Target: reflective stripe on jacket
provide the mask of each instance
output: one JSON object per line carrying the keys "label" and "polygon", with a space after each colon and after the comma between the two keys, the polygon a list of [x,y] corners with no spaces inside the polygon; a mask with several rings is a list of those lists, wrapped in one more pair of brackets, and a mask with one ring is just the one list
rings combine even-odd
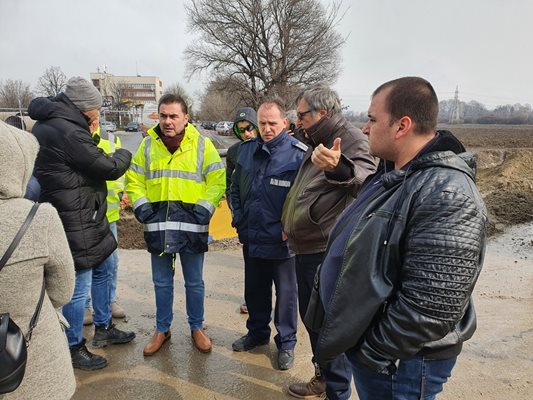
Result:
{"label": "reflective stripe on jacket", "polygon": [[[107,203],[107,208],[106,217],[109,223],[115,222],[120,219],[120,208],[121,198],[120,193],[124,192],[125,186],[125,175],[116,180],[110,181],[106,181],[107,191],[107,195],[106,199]],[[107,155],[113,155],[116,149],[121,148],[121,143],[119,137],[112,133],[113,132],[101,131],[99,126],[98,128],[93,134],[93,138],[96,143],[98,148],[102,149]]]}
{"label": "reflective stripe on jacket", "polygon": [[178,253],[182,251],[196,253],[207,251],[207,243],[209,222],[225,190],[225,168],[215,147],[209,139],[201,135],[192,124],[188,124],[185,130],[185,134],[179,148],[172,155],[168,150],[156,132],[158,125],[148,130],[148,135],[143,140],[126,175],[126,189],[133,206],[137,219],[144,224],[144,235],[150,253]]}

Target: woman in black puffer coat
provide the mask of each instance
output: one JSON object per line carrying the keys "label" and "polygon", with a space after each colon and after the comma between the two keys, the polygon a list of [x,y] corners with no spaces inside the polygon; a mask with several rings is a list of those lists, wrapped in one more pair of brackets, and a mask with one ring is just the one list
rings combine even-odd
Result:
{"label": "woman in black puffer coat", "polygon": [[41,186],[40,202],[49,202],[57,209],[63,223],[74,260],[76,270],[91,268],[103,262],[116,248],[116,242],[109,229],[106,217],[106,180],[114,180],[123,175],[129,166],[132,154],[123,149],[118,149],[111,158],[98,149],[90,134],[88,122],[84,116],[65,94],[61,93],[56,98],[38,98],[33,100],[29,108],[29,116],[38,121],[32,131],[38,140],[40,148],[35,167],[35,174]]}

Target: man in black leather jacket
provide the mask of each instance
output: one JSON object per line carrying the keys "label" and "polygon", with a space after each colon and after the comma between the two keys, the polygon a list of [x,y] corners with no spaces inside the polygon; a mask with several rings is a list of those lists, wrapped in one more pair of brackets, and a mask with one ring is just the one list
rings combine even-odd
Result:
{"label": "man in black leather jacket", "polygon": [[430,83],[420,78],[408,77],[386,82],[374,92],[368,114],[369,120],[362,130],[369,138],[370,153],[382,159],[378,172],[368,178],[357,199],[340,217],[331,232],[325,257],[316,285],[326,314],[321,318],[320,305],[310,307],[306,317],[306,324],[320,330],[314,357],[320,365],[325,365],[344,351],[352,365],[354,380],[360,399],[434,399],[450,376],[463,342],[471,337],[475,329],[476,321],[471,295],[482,266],[485,247],[487,217],[485,207],[475,184],[475,159],[449,131],[436,131],[438,100]]}

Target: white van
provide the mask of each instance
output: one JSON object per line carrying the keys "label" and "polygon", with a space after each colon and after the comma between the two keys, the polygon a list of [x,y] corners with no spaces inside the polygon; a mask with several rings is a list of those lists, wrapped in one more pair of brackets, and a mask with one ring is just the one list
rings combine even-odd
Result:
{"label": "white van", "polygon": [[159,120],[158,109],[157,103],[153,102],[147,102],[141,111],[141,115],[140,122],[148,129],[157,124]]}

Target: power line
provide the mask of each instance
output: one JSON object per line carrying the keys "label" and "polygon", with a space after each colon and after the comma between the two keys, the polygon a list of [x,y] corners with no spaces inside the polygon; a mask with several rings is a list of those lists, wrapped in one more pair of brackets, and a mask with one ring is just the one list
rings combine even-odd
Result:
{"label": "power line", "polygon": [[456,86],[455,94],[454,99],[450,113],[450,117],[449,122],[451,124],[459,123],[460,121],[460,110],[459,93],[458,86]]}

